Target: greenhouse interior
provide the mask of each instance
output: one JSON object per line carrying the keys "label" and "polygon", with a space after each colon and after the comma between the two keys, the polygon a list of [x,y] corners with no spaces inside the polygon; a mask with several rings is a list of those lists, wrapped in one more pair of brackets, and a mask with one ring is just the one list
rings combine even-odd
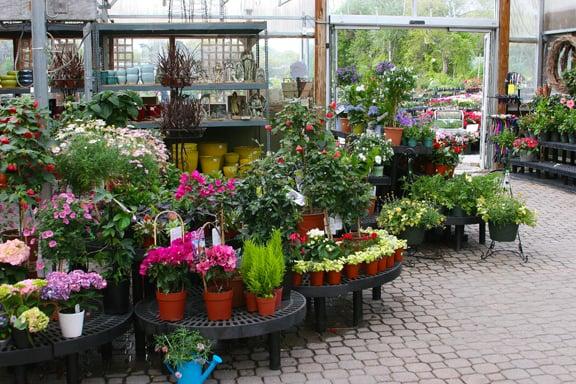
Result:
{"label": "greenhouse interior", "polygon": [[400,383],[435,384],[535,384],[576,383],[576,263],[573,251],[576,229],[576,1],[565,0],[0,0],[0,353],[0,384],[131,384],[164,383],[278,384],[287,383],[344,384]]}

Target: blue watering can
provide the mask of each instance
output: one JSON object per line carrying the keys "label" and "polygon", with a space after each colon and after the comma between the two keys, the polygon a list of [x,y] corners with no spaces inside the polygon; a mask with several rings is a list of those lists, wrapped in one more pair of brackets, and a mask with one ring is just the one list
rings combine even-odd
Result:
{"label": "blue watering can", "polygon": [[[203,365],[199,364],[198,362],[192,361],[186,363],[178,367],[177,372],[179,372],[181,375],[177,382],[179,384],[202,384],[211,374],[218,364],[222,363],[222,358],[216,355],[213,355],[213,358],[209,365],[203,373],[202,371]],[[174,375],[177,373],[167,363],[166,366],[172,375]]]}

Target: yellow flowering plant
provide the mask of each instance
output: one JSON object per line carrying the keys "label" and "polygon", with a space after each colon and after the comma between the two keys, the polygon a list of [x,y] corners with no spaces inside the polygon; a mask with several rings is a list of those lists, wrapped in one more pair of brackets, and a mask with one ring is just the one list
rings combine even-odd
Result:
{"label": "yellow flowering plant", "polygon": [[293,263],[292,268],[293,272],[301,274],[303,274],[309,271],[309,262],[305,260],[295,260]]}
{"label": "yellow flowering plant", "polygon": [[365,258],[363,251],[359,251],[357,252],[352,254],[346,257],[345,260],[347,264],[355,265],[363,263]]}
{"label": "yellow flowering plant", "polygon": [[507,194],[499,194],[501,195],[496,195],[489,199],[482,197],[477,200],[478,213],[485,222],[489,222],[497,225],[514,224],[523,224],[531,226],[536,226],[536,217],[534,212],[527,208],[523,202]]}
{"label": "yellow flowering plant", "polygon": [[427,202],[402,198],[404,199],[395,200],[383,205],[377,221],[379,225],[391,234],[397,235],[411,228],[431,229],[442,224],[445,218],[438,211]]}
{"label": "yellow flowering plant", "polygon": [[324,269],[324,271],[329,272],[333,271],[334,272],[340,272],[344,267],[344,262],[342,259],[330,260],[328,259],[323,261]]}

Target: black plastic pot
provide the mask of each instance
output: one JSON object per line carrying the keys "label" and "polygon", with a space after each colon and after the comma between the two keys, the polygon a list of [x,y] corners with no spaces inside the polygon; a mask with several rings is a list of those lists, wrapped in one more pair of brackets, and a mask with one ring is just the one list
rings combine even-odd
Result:
{"label": "black plastic pot", "polygon": [[502,242],[514,242],[517,236],[519,225],[517,224],[508,224],[496,225],[492,223],[488,223],[489,228],[490,238],[495,241]]}
{"label": "black plastic pot", "polygon": [[287,270],[285,274],[284,275],[282,287],[283,287],[282,296],[282,300],[287,300],[290,298],[291,292],[293,286],[292,282],[292,278],[293,272]]}
{"label": "black plastic pot", "polygon": [[12,337],[13,343],[18,349],[22,349],[31,348],[32,346],[31,336],[27,330],[18,330],[20,329],[13,328],[11,333]]}
{"label": "black plastic pot", "polygon": [[409,228],[400,234],[399,237],[406,240],[409,247],[410,246],[416,246],[422,244],[424,240],[425,236],[425,229],[421,228]]}
{"label": "black plastic pot", "polygon": [[461,207],[457,206],[455,206],[451,211],[451,216],[456,217],[462,217],[466,216],[466,214]]}
{"label": "black plastic pot", "polygon": [[127,313],[130,309],[130,280],[124,280],[118,283],[113,281],[109,281],[107,286],[104,291],[104,296],[103,300],[104,304],[104,311],[106,314],[115,315]]}

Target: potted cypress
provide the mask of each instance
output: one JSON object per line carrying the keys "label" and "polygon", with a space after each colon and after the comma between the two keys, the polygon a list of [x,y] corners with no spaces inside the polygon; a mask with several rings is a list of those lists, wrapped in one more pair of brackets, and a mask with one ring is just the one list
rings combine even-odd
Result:
{"label": "potted cypress", "polygon": [[523,224],[531,226],[536,226],[536,220],[534,212],[528,209],[524,203],[504,193],[487,198],[479,197],[477,207],[478,213],[486,223],[488,221],[490,237],[493,241],[506,242],[514,242],[517,236],[519,225]]}

